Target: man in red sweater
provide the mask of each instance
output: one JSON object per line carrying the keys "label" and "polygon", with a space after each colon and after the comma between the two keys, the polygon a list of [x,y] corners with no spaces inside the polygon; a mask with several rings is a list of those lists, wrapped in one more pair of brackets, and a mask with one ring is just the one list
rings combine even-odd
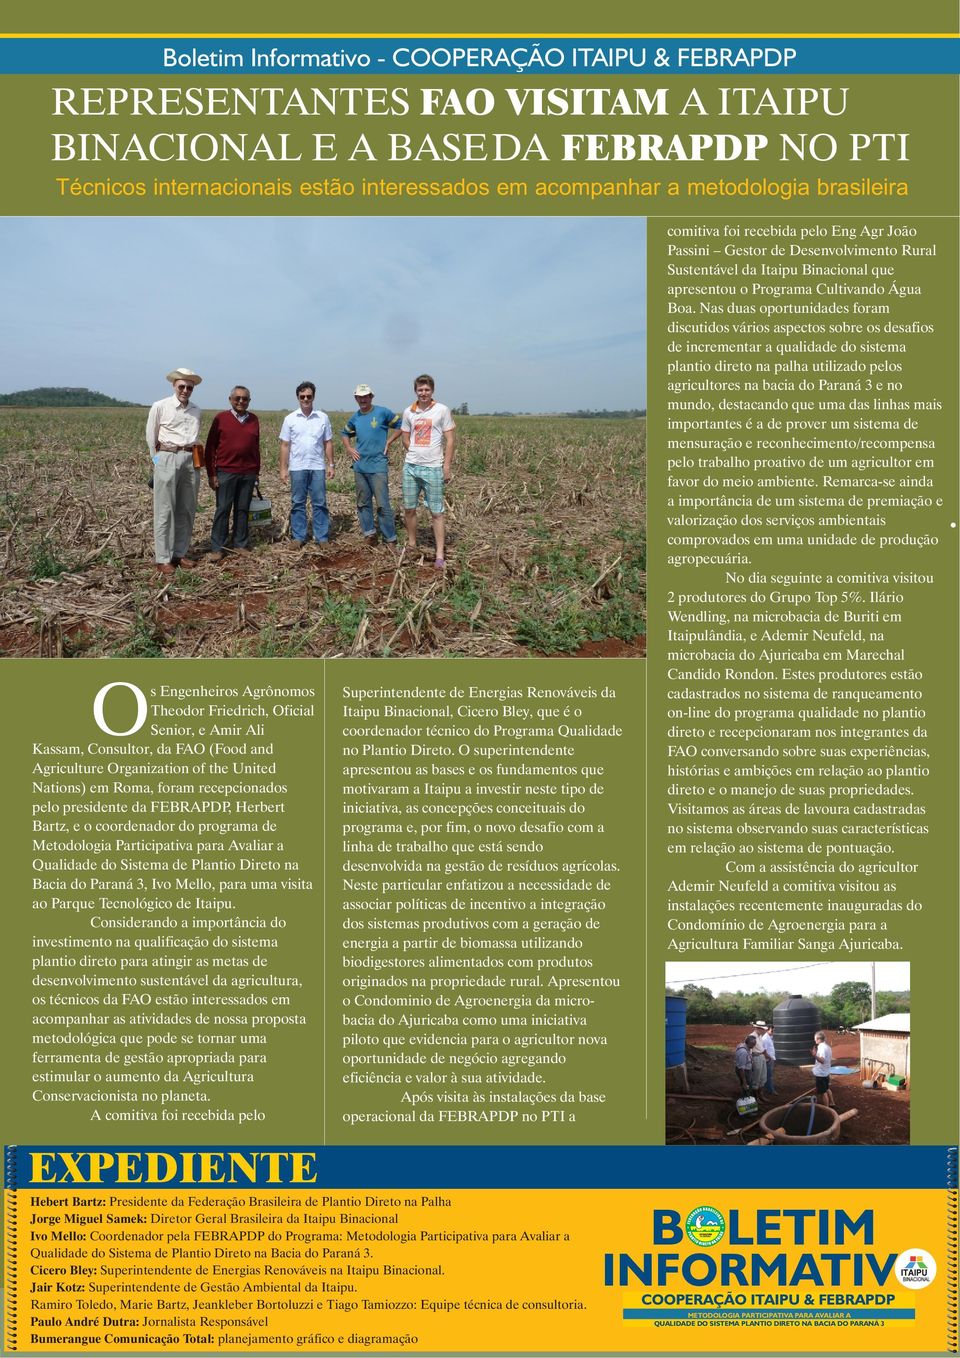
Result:
{"label": "man in red sweater", "polygon": [[251,500],[260,469],[260,431],[258,417],[249,410],[250,390],[243,386],[235,386],[229,394],[230,409],[219,413],[214,418],[205,444],[205,463],[210,486],[216,493],[216,507],[211,538],[211,560],[220,563],[224,558],[231,514],[233,518],[233,549],[250,550],[248,514]]}

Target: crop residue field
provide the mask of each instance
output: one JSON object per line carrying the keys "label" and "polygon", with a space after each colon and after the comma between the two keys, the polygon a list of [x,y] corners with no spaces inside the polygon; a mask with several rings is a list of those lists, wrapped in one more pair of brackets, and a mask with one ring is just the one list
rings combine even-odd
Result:
{"label": "crop residue field", "polygon": [[[254,531],[255,549],[214,564],[202,554],[209,549],[214,496],[203,475],[193,541],[198,568],[159,578],[154,570],[149,462],[143,436],[145,409],[0,409],[0,544],[4,581],[0,595],[0,654],[19,656],[520,656],[524,655],[637,656],[645,654],[646,580],[645,421],[634,419],[459,416],[454,476],[447,493],[447,570],[436,571],[429,513],[420,507],[417,542],[407,542],[400,526],[401,553],[385,545],[368,547],[358,528],[352,470],[338,437],[335,441],[335,476],[328,486],[332,542],[297,552],[288,541],[289,493],[277,476],[277,444],[282,412],[259,412],[263,447],[262,493],[273,501],[272,524]],[[402,525],[399,497],[401,449],[391,447],[390,496]],[[330,414],[337,434],[343,414]]]}

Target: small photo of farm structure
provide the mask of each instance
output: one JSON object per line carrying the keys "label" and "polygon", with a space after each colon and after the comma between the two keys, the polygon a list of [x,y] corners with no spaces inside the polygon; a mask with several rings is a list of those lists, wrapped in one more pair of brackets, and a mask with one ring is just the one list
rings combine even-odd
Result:
{"label": "small photo of farm structure", "polygon": [[784,961],[733,963],[721,961],[694,965],[673,962],[666,965],[665,1024],[665,1138],[666,1144],[793,1147],[816,1144],[881,1145],[910,1143],[910,966],[903,963],[825,963],[794,967]]}

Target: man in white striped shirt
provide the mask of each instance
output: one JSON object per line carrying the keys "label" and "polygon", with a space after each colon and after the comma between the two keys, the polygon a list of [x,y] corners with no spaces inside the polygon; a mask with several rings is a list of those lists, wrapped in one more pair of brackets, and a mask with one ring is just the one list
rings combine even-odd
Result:
{"label": "man in white striped shirt", "polygon": [[195,563],[187,559],[196,513],[200,471],[194,467],[193,446],[199,441],[202,410],[190,400],[194,390],[203,379],[190,368],[177,368],[166,375],[174,394],[153,404],[147,418],[146,441],[154,466],[154,540],[157,571],[163,575],[173,575],[177,566],[190,570]]}

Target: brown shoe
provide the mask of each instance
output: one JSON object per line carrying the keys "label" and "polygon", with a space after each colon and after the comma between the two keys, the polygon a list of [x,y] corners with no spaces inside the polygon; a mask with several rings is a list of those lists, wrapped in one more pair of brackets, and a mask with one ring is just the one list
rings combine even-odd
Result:
{"label": "brown shoe", "polygon": [[186,557],[174,559],[174,564],[181,569],[190,570],[196,568],[197,563],[191,559]]}
{"label": "brown shoe", "polygon": [[173,575],[175,572],[175,566],[171,563],[156,563],[155,569],[157,573],[164,575]]}
{"label": "brown shoe", "polygon": [[211,562],[218,563],[222,562],[225,558],[225,552],[221,551],[210,552],[207,559]]}

